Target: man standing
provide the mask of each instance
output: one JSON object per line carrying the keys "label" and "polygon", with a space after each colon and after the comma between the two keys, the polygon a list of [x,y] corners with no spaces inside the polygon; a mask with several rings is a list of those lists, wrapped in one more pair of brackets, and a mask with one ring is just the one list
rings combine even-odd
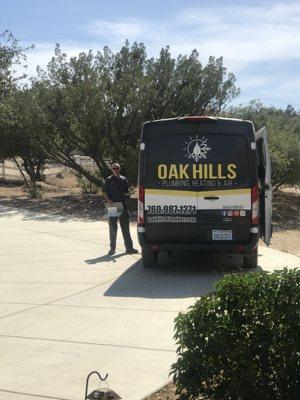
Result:
{"label": "man standing", "polygon": [[[108,203],[111,204],[115,202],[122,202],[123,206],[123,211],[119,218],[120,218],[120,224],[126,249],[126,253],[131,254],[135,254],[139,251],[133,248],[133,244],[130,233],[129,226],[129,215],[128,208],[126,202],[126,198],[128,198],[128,179],[124,176],[120,175],[120,171],[121,169],[119,163],[114,163],[111,168],[113,174],[107,178],[103,189],[104,195]],[[117,226],[118,217],[110,217],[109,220],[110,246],[110,250],[107,254],[111,255],[115,254],[118,225]]]}

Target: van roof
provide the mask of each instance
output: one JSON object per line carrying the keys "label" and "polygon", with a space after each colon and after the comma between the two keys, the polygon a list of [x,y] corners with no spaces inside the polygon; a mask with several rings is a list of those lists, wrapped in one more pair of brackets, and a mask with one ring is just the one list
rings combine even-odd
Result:
{"label": "van roof", "polygon": [[175,120],[182,121],[191,121],[204,120],[202,121],[209,120],[221,121],[233,123],[239,122],[238,123],[244,122],[253,124],[250,122],[252,121],[233,118],[219,117],[200,115],[202,116],[192,116],[176,117],[163,119],[159,119],[145,122],[145,124],[155,123],[166,122],[177,121]]}

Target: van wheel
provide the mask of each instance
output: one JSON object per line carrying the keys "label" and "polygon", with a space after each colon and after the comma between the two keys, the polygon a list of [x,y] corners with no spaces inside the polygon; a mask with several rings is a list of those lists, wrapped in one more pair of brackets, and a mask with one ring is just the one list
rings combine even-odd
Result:
{"label": "van wheel", "polygon": [[157,263],[158,253],[155,251],[142,250],[142,262],[144,267],[147,268],[151,268],[157,266]]}
{"label": "van wheel", "polygon": [[244,257],[244,267],[249,268],[257,268],[258,262],[258,249],[256,248],[255,250],[250,256]]}

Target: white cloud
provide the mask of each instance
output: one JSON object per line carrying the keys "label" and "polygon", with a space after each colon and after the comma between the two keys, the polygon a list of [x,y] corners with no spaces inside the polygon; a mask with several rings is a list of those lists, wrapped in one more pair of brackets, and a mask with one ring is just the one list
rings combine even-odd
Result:
{"label": "white cloud", "polygon": [[142,25],[137,21],[132,20],[118,21],[110,21],[102,19],[98,19],[91,22],[90,24],[83,27],[87,32],[108,38],[120,38],[123,42],[126,38],[132,40],[136,39],[142,32]]}
{"label": "white cloud", "polygon": [[[84,45],[69,42],[61,43],[62,49],[70,56],[76,55],[80,52],[90,49],[99,50],[105,45],[109,45],[113,50],[118,50],[127,37],[131,42],[135,40],[145,42],[149,56],[157,56],[160,49],[169,44],[173,56],[190,53],[195,47],[199,52],[201,61],[205,63],[210,55],[224,57],[224,63],[228,70],[235,72],[243,95],[250,92],[252,97],[260,97],[265,96],[276,101],[281,96],[288,101],[300,104],[299,95],[299,85],[293,85],[288,70],[281,74],[280,81],[276,80],[276,76],[270,76],[264,65],[284,63],[287,67],[300,60],[300,3],[280,3],[268,5],[213,6],[187,8],[179,13],[170,13],[169,17],[163,20],[126,18],[120,19],[97,19],[80,28],[90,34],[91,42]],[[53,55],[54,44],[42,43],[28,53],[29,74],[33,73],[37,65],[45,67]]]}
{"label": "white cloud", "polygon": [[259,5],[243,5],[243,4],[219,6],[186,8],[180,15],[180,20],[184,23],[188,23],[201,22],[205,25],[210,25],[217,22],[223,24],[232,26],[232,23],[243,24],[251,24],[259,22],[269,22],[272,24],[297,24],[300,11],[300,4],[296,2],[279,2],[267,5],[262,3]]}
{"label": "white cloud", "polygon": [[278,3],[270,6],[258,6],[210,7],[186,9],[179,18],[181,28],[184,34],[181,40],[177,40],[175,46],[179,51],[183,51],[185,47],[192,48],[198,48],[203,55],[223,55],[228,65],[236,70],[250,63],[259,61],[286,60],[299,58],[300,44],[300,4],[296,3],[284,4]]}
{"label": "white cloud", "polygon": [[[190,53],[195,47],[199,52],[204,62],[210,55],[223,56],[226,64],[230,69],[237,70],[255,62],[260,62],[276,60],[292,60],[300,58],[300,3],[278,3],[270,6],[231,6],[215,7],[187,8],[182,12],[163,21],[136,19],[111,20],[97,19],[82,27],[83,29],[96,37],[101,37],[102,45],[106,44],[113,48],[124,43],[125,39],[143,41],[147,44],[147,48],[150,55],[156,55],[162,46],[169,44],[173,55]],[[79,45],[64,44],[67,50],[74,53]],[[45,54],[45,45],[41,44],[40,54]]]}
{"label": "white cloud", "polygon": [[170,44],[173,55],[184,54],[196,48],[199,52],[202,59],[206,60],[210,55],[223,56],[226,64],[231,69],[236,71],[252,63],[276,60],[289,60],[299,58],[300,48],[300,3],[275,3],[271,5],[244,6],[240,5],[234,6],[212,6],[187,8],[176,15],[172,15],[163,21],[136,19],[112,20],[96,19],[83,28],[90,33],[101,37],[111,45],[123,43],[126,38],[145,42],[151,55],[155,55],[161,47]]}

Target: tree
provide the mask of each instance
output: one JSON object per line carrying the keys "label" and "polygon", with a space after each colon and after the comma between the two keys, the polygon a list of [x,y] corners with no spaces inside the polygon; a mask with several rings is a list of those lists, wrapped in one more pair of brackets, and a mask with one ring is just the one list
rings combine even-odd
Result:
{"label": "tree", "polygon": [[22,89],[17,86],[18,81],[26,76],[24,74],[18,76],[12,67],[22,64],[26,60],[25,51],[29,48],[25,49],[19,45],[19,41],[9,31],[5,31],[0,37],[3,40],[0,43],[0,158],[13,158],[23,177],[26,185],[30,189],[26,176],[23,172],[20,164],[18,158],[22,159],[24,168],[33,184],[38,180],[43,179],[42,170],[45,163],[45,154],[38,143],[35,139],[34,131],[36,114],[36,110],[33,91],[26,88]]}
{"label": "tree", "polygon": [[[124,172],[134,181],[136,177],[139,138],[143,122],[148,120],[190,114],[207,114],[214,115],[220,112],[239,92],[235,85],[234,75],[226,73],[222,58],[216,59],[211,56],[204,68],[200,62],[198,54],[195,50],[189,56],[180,56],[176,59],[172,58],[168,47],[162,49],[158,58],[148,58],[144,44],[134,43],[131,47],[127,41],[118,53],[114,53],[107,47],[93,55],[92,50],[69,60],[57,44],[55,54],[48,66],[47,71],[39,70],[39,78],[34,84],[39,93],[40,110],[39,115],[45,136],[38,137],[48,155],[59,162],[77,171],[94,183],[101,186],[103,177],[109,173],[108,165],[113,161],[121,162]],[[79,165],[74,159],[74,154],[86,155],[94,160],[98,170],[96,175]]]}
{"label": "tree", "polygon": [[15,39],[11,32],[5,30],[0,36],[0,136],[3,132],[3,128],[2,123],[6,116],[9,111],[7,101],[9,97],[13,91],[15,87],[15,83],[16,79],[13,75],[12,67],[16,64],[20,63],[23,56],[24,56],[23,49],[20,47],[17,39]]}
{"label": "tree", "polygon": [[275,190],[279,189],[282,185],[292,185],[299,184],[300,180],[300,114],[296,112],[292,106],[288,105],[286,110],[279,109],[275,107],[266,107],[259,101],[253,100],[248,105],[236,107],[230,109],[229,116],[251,120],[254,124],[255,128],[258,129],[265,125],[268,127],[270,147],[272,167],[272,177],[273,185]]}
{"label": "tree", "polygon": [[[16,89],[10,95],[7,101],[7,113],[5,117],[2,121],[2,133],[0,136],[0,155],[4,158],[13,158],[20,170],[20,165],[17,160],[19,157],[22,161],[22,166],[28,175],[30,180],[33,185],[38,181],[44,180],[43,172],[47,159],[46,154],[36,138],[41,133],[40,126],[36,123],[37,115],[37,107],[35,91],[32,89],[22,88],[24,89]],[[26,176],[23,177],[26,184]]]}
{"label": "tree", "polygon": [[16,75],[12,67],[19,64],[26,60],[25,53],[26,49],[22,48],[19,44],[19,42],[13,35],[10,31],[6,30],[0,36],[0,105],[3,105],[3,103],[6,99],[15,86],[15,83],[20,79],[24,77],[24,73],[20,76]]}

